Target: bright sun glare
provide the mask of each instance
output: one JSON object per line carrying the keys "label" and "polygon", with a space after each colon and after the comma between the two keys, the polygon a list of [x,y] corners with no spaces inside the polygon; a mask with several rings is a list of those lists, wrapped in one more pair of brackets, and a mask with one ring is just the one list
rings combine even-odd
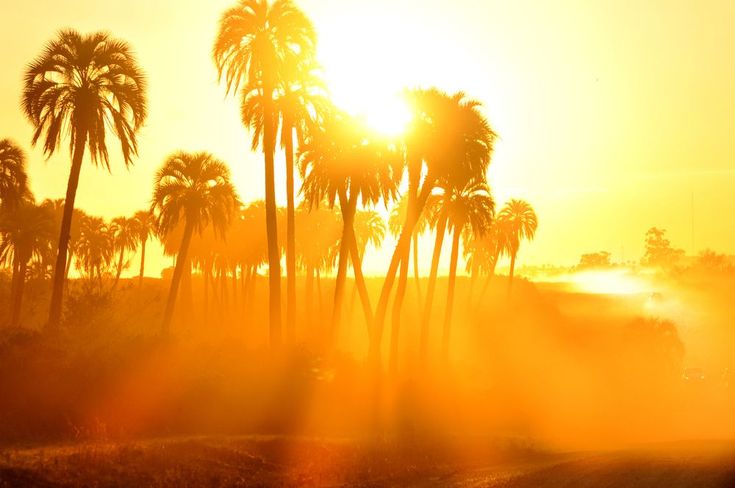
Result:
{"label": "bright sun glare", "polygon": [[646,284],[640,278],[630,275],[624,270],[608,270],[604,271],[587,271],[576,273],[572,276],[572,280],[575,287],[581,291],[596,294],[621,295],[630,295],[642,293],[646,292]]}

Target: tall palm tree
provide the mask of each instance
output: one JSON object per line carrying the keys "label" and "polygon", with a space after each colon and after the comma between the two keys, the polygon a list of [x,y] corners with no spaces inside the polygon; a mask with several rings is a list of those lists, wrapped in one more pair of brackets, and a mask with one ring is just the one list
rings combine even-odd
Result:
{"label": "tall palm tree", "polygon": [[489,229],[494,215],[494,202],[490,194],[489,186],[483,181],[469,181],[463,188],[452,188],[452,193],[448,199],[446,212],[448,225],[453,235],[444,322],[442,345],[442,357],[444,361],[448,360],[450,333],[454,299],[460,238],[468,233],[481,236]]}
{"label": "tall palm tree", "polygon": [[409,180],[408,191],[409,197],[406,220],[388,268],[377,306],[375,325],[370,343],[370,355],[375,362],[379,361],[384,322],[389,298],[398,268],[403,259],[408,259],[411,239],[420,216],[434,188],[442,181],[466,181],[470,179],[484,177],[489,164],[496,135],[479,109],[479,102],[467,99],[464,93],[459,92],[451,96],[436,89],[421,89],[408,92],[408,99],[413,111],[413,117],[406,138],[406,162]]}
{"label": "tall palm tree", "polygon": [[114,249],[118,254],[118,260],[116,266],[116,273],[113,287],[117,285],[123,269],[129,267],[129,262],[126,263],[125,258],[126,253],[133,252],[137,249],[138,239],[138,229],[137,222],[132,218],[118,217],[113,219],[110,226],[113,236],[113,245]]}
{"label": "tall palm tree", "polygon": [[366,316],[366,322],[370,329],[372,322],[372,311],[367,294],[355,239],[353,223],[359,199],[363,206],[371,206],[383,201],[386,205],[395,197],[400,177],[400,158],[396,145],[373,134],[358,120],[345,114],[332,111],[321,131],[313,133],[302,151],[302,172],[304,176],[303,191],[306,201],[315,206],[324,200],[330,205],[339,204],[343,220],[343,229],[335,287],[331,335],[335,333],[339,325],[348,258],[351,257],[356,281]]}
{"label": "tall palm tree", "polygon": [[150,211],[142,210],[135,213],[132,220],[135,222],[135,236],[137,241],[141,247],[141,253],[139,277],[139,286],[142,286],[143,279],[145,268],[146,246],[148,239],[154,235],[155,228],[154,227],[155,222]]}
{"label": "tall palm tree", "polygon": [[230,180],[230,171],[224,163],[205,152],[194,153],[178,152],[170,155],[156,174],[154,181],[154,191],[150,210],[155,216],[157,228],[161,234],[165,235],[175,228],[178,223],[183,220],[184,229],[176,260],[176,264],[163,318],[162,329],[164,335],[168,333],[184,268],[188,263],[187,254],[194,230],[201,235],[202,231],[211,224],[216,232],[223,235],[237,206],[238,199],[234,188]]}
{"label": "tall palm tree", "polygon": [[29,265],[32,259],[40,259],[47,254],[52,244],[54,228],[52,215],[46,207],[36,205],[32,200],[23,200],[11,207],[7,206],[0,209],[0,264],[10,263],[12,267],[11,296],[11,319],[10,324],[13,328],[19,324],[24,288]]}
{"label": "tall palm tree", "polygon": [[33,145],[43,138],[44,153],[49,157],[59,148],[63,134],[69,133],[72,159],[62,219],[49,315],[48,328],[58,327],[61,314],[68,243],[76,194],[82,162],[87,147],[93,164],[101,164],[110,169],[107,142],[108,132],[112,132],[119,140],[124,163],[128,167],[137,153],[137,132],[146,118],[145,78],[128,44],[105,33],[82,34],[73,30],[63,30],[47,45],[42,54],[28,66],[25,76],[22,105],[26,115],[35,128],[32,140]]}
{"label": "tall palm tree", "polygon": [[[295,281],[296,267],[295,244],[295,186],[294,163],[295,145],[301,146],[309,133],[317,128],[326,113],[330,108],[326,86],[313,59],[314,52],[304,53],[297,59],[284,65],[282,69],[283,76],[273,100],[277,119],[280,124],[280,141],[285,153],[286,171],[286,193],[287,197],[286,220],[287,315],[286,320],[288,334],[292,340],[295,327]],[[260,115],[264,113],[263,97],[255,96],[243,97],[242,118],[245,124],[256,131],[262,131]]]}
{"label": "tall palm tree", "polygon": [[22,149],[9,139],[2,139],[0,142],[0,206],[11,206],[19,203],[28,192],[26,166],[26,157]]}
{"label": "tall palm tree", "polygon": [[260,97],[262,110],[255,119],[247,120],[253,130],[252,147],[262,146],[265,165],[265,182],[266,222],[268,241],[269,279],[270,297],[269,310],[271,345],[277,347],[281,341],[280,283],[280,254],[278,248],[278,239],[275,194],[274,159],[277,118],[274,103],[275,92],[281,85],[284,66],[297,62],[314,51],[316,37],[314,29],[308,18],[288,0],[277,0],[271,4],[264,0],[240,0],[237,5],[223,12],[213,50],[213,56],[220,78],[224,80],[228,92],[236,93],[243,86],[243,98]]}
{"label": "tall palm tree", "polygon": [[514,272],[517,254],[522,240],[531,240],[534,238],[538,225],[537,215],[531,205],[526,201],[518,199],[513,199],[505,203],[498,216],[501,231],[505,236],[508,248],[508,253],[511,259],[508,281],[508,293],[510,293]]}

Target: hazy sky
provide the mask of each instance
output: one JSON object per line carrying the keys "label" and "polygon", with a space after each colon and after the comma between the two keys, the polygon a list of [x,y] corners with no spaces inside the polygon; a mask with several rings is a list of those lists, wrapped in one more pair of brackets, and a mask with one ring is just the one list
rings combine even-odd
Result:
{"label": "hazy sky", "polygon": [[[436,86],[448,90],[462,90],[483,102],[486,114],[500,137],[488,176],[499,204],[512,195],[533,203],[541,220],[536,241],[522,248],[518,264],[573,264],[583,252],[610,250],[616,259],[640,259],[645,230],[653,225],[668,229],[672,243],[691,252],[692,194],[694,198],[695,248],[734,253],[735,109],[735,2],[728,0],[680,1],[569,0],[505,1],[479,0],[301,0],[296,3],[312,18],[319,35],[319,53],[337,101],[356,111],[405,86]],[[105,29],[132,44],[149,79],[149,119],[140,136],[140,157],[128,171],[115,156],[111,174],[87,164],[83,170],[76,204],[90,213],[110,217],[147,207],[153,173],[174,149],[209,150],[230,164],[243,200],[263,198],[262,156],[249,153],[249,137],[240,124],[237,99],[225,98],[209,55],[219,16],[233,0],[138,0],[99,2],[91,0],[1,0],[0,43],[3,47],[0,75],[0,137],[11,137],[29,150],[32,187],[38,199],[64,196],[69,168],[67,149],[45,162],[40,150],[30,150],[31,128],[19,109],[23,69],[61,27],[73,27],[84,32]],[[382,256],[374,253],[366,261],[367,273],[379,271]],[[430,240],[423,243],[427,266]],[[161,268],[154,257],[153,276]]]}

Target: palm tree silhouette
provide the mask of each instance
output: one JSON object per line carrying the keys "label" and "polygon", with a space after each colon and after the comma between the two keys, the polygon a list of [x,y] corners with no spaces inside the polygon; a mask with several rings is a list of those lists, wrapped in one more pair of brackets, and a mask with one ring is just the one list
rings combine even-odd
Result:
{"label": "palm tree silhouette", "polygon": [[156,174],[154,181],[154,191],[150,210],[155,216],[156,224],[160,234],[165,235],[175,228],[178,223],[183,220],[184,229],[176,260],[176,264],[163,318],[162,329],[164,335],[168,333],[175,305],[178,290],[184,269],[188,264],[187,254],[194,230],[201,235],[204,228],[211,224],[215,231],[222,235],[226,230],[237,204],[237,197],[230,179],[230,171],[226,165],[206,152],[193,153],[177,152],[170,156]]}
{"label": "palm tree silhouette", "polygon": [[[374,248],[379,249],[385,237],[386,230],[386,226],[384,221],[378,212],[374,210],[357,210],[353,222],[357,250],[360,263],[362,264],[368,245],[372,245]],[[353,286],[353,289],[350,301],[350,315],[353,308],[355,299],[357,294],[357,286]]]}
{"label": "palm tree silhouette", "polygon": [[504,205],[498,216],[501,231],[507,244],[508,250],[511,260],[508,282],[508,294],[511,290],[517,254],[522,240],[533,240],[538,224],[536,213],[529,203],[523,200],[517,199],[512,199]]}
{"label": "palm tree silhouette", "polygon": [[[418,300],[419,310],[421,310],[423,301],[418,264],[419,260],[418,247],[418,238],[426,231],[428,224],[428,220],[426,217],[426,212],[422,212],[417,222],[412,238],[413,261],[414,275]],[[408,198],[405,193],[399,200],[397,205],[394,205],[391,211],[389,219],[389,228],[391,233],[394,237],[398,237],[406,220],[408,204]]]}
{"label": "palm tree silhouette", "polygon": [[[311,326],[314,316],[314,282],[318,273],[332,269],[339,253],[341,231],[342,227],[340,213],[324,202],[310,209],[310,203],[302,202],[297,209],[296,217],[298,222],[298,228],[309,229],[309,233],[297,233],[296,247],[299,265],[304,269],[306,275],[305,280],[306,323]],[[318,312],[321,316],[321,299],[319,299]]]}
{"label": "palm tree silhouette", "polygon": [[0,206],[12,206],[21,202],[22,198],[28,194],[26,166],[26,157],[22,149],[9,139],[2,139],[0,142]]}
{"label": "palm tree silhouette", "polygon": [[62,136],[68,132],[72,162],[66,195],[53,282],[48,325],[52,329],[58,326],[61,315],[65,273],[69,236],[75,199],[83,157],[87,146],[93,164],[101,164],[110,169],[106,135],[111,131],[119,140],[124,163],[128,167],[137,151],[136,134],[146,117],[145,79],[128,44],[105,33],[81,34],[73,30],[64,30],[52,41],[48,43],[43,53],[29,65],[25,75],[22,105],[26,115],[35,128],[32,140],[33,146],[43,137],[44,153],[49,157],[59,148]]}
{"label": "palm tree silhouette", "polygon": [[113,235],[113,248],[118,254],[118,261],[116,265],[116,273],[113,288],[118,284],[123,269],[130,264],[125,262],[125,254],[128,252],[133,252],[137,249],[137,245],[139,241],[138,236],[138,227],[137,223],[133,218],[117,217],[111,221],[110,229]]}
{"label": "palm tree silhouette", "polygon": [[78,266],[89,281],[97,280],[97,286],[101,291],[103,278],[107,273],[114,257],[114,233],[109,225],[100,217],[86,216],[79,221],[80,233],[76,251]]}
{"label": "palm tree silhouette", "polygon": [[386,204],[395,197],[400,177],[400,157],[395,144],[380,138],[369,131],[361,121],[334,110],[325,121],[322,130],[311,135],[302,152],[302,172],[305,176],[302,190],[307,202],[314,206],[325,200],[331,207],[338,200],[343,220],[343,232],[340,246],[338,268],[335,284],[334,306],[332,315],[331,340],[340,324],[341,308],[348,260],[351,256],[356,280],[369,329],[372,323],[372,312],[363,277],[353,226],[358,200],[366,207],[382,201]]}
{"label": "palm tree silhouette", "polygon": [[32,200],[27,199],[15,203],[13,207],[5,206],[0,209],[0,264],[10,264],[12,268],[11,293],[11,314],[10,327],[18,326],[20,318],[24,288],[29,265],[32,259],[40,260],[47,254],[52,245],[54,228],[53,223],[53,218],[48,208],[36,205]]}
{"label": "palm tree silhouette", "polygon": [[145,267],[146,246],[148,239],[155,234],[154,221],[152,214],[146,210],[142,210],[135,213],[133,217],[135,237],[141,248],[141,253],[139,277],[139,286],[142,286]]}
{"label": "palm tree silhouette", "polygon": [[288,0],[277,0],[270,5],[266,0],[240,0],[237,5],[225,11],[221,18],[218,32],[213,49],[213,56],[220,78],[224,80],[228,92],[237,93],[242,84],[243,88],[243,105],[247,104],[247,97],[260,97],[262,110],[254,119],[246,120],[253,131],[253,148],[262,145],[265,162],[265,192],[268,247],[270,302],[269,310],[271,345],[276,348],[281,342],[280,278],[280,254],[278,248],[278,239],[275,194],[274,157],[277,116],[274,104],[275,91],[281,86],[283,68],[291,63],[296,63],[314,50],[316,34],[307,17]]}
{"label": "palm tree silhouette", "polygon": [[482,236],[490,226],[494,215],[494,202],[490,194],[490,189],[484,181],[471,181],[461,188],[452,188],[452,193],[447,202],[446,214],[449,227],[453,234],[444,323],[442,345],[442,360],[448,361],[451,324],[453,309],[460,238],[468,233]]}
{"label": "palm tree silhouette", "polygon": [[484,234],[480,235],[469,232],[464,241],[463,254],[466,264],[466,270],[471,276],[470,289],[468,295],[468,306],[472,309],[473,292],[476,280],[481,275],[485,275],[486,279],[477,301],[477,306],[481,305],[494,273],[499,259],[508,252],[507,242],[504,235],[500,229],[500,225],[495,218]]}
{"label": "palm tree silhouette", "polygon": [[[326,87],[318,72],[318,68],[312,59],[313,53],[305,54],[282,67],[282,79],[274,95],[273,103],[277,120],[280,125],[280,142],[285,152],[286,170],[286,193],[287,197],[286,220],[287,316],[287,329],[289,336],[293,338],[295,323],[295,278],[296,268],[295,245],[295,207],[294,148],[295,143],[300,146],[310,132],[317,129],[324,115],[330,108]],[[256,135],[263,132],[264,99],[257,90],[249,92],[242,100],[241,115],[244,124],[252,129]]]}
{"label": "palm tree silhouette", "polygon": [[464,93],[460,92],[450,96],[436,89],[409,91],[407,97],[414,113],[406,138],[406,163],[408,171],[408,204],[406,220],[388,268],[377,306],[375,325],[370,343],[370,357],[377,363],[380,359],[380,353],[385,317],[390,294],[401,260],[408,259],[411,239],[420,216],[433,190],[440,181],[466,181],[473,178],[483,178],[489,164],[495,138],[495,134],[484,116],[479,111],[479,102],[467,99]]}

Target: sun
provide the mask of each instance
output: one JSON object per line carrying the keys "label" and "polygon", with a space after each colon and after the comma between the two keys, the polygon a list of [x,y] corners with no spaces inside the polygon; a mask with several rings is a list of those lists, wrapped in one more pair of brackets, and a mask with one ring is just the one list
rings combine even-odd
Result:
{"label": "sun", "polygon": [[412,117],[410,110],[404,100],[396,94],[396,95],[381,100],[377,99],[371,104],[359,115],[364,116],[368,126],[380,134],[394,137],[403,135]]}

